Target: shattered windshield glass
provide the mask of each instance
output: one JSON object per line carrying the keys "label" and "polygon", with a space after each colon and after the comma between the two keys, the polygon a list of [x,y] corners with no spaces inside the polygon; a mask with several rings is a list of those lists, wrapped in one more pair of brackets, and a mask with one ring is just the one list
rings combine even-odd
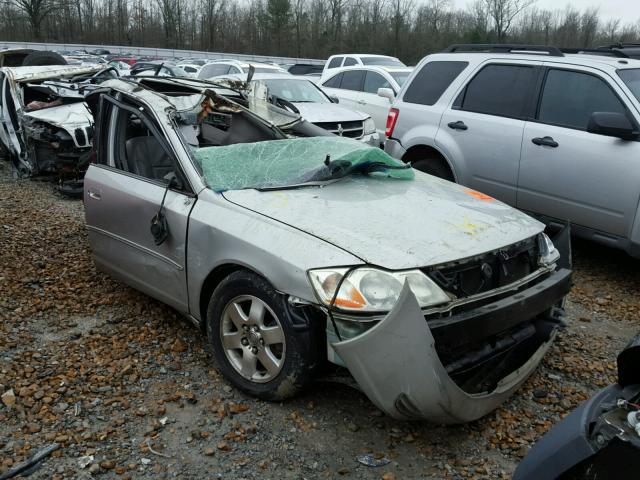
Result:
{"label": "shattered windshield glass", "polygon": [[217,192],[242,189],[279,189],[305,185],[314,185],[356,174],[407,180],[414,179],[414,172],[409,166],[400,161],[394,159],[378,148],[372,147],[355,140],[339,137],[314,137],[306,138],[277,140],[199,148],[192,152],[210,188]]}

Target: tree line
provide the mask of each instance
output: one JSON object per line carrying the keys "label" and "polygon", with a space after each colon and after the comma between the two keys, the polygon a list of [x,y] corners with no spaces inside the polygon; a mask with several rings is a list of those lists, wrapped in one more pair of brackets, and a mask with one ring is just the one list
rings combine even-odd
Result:
{"label": "tree line", "polygon": [[534,0],[476,0],[465,8],[455,8],[449,0],[0,0],[0,39],[10,41],[37,41],[154,47],[313,58],[325,58],[337,52],[381,53],[397,56],[412,65],[425,55],[455,43],[528,43],[583,48],[601,44],[636,41],[640,36],[640,24],[601,19],[596,8],[580,10],[570,6],[563,10],[538,9]]}

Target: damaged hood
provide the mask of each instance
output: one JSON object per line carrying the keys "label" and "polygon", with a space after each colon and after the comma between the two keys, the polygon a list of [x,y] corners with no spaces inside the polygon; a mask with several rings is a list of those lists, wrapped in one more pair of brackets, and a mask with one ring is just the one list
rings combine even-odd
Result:
{"label": "damaged hood", "polygon": [[295,107],[299,110],[300,116],[312,123],[362,121],[369,117],[361,112],[351,110],[332,103],[300,103],[294,102]]}
{"label": "damaged hood", "polygon": [[349,177],[323,186],[273,191],[241,190],[226,191],[223,195],[229,201],[289,225],[337,246],[353,254],[367,263],[390,269],[405,269],[440,264],[492,251],[531,237],[543,231],[544,225],[511,207],[467,188],[415,171],[416,180],[408,181],[369,177]]}
{"label": "damaged hood", "polygon": [[92,116],[85,103],[75,103],[26,112],[25,111],[24,116],[48,123],[65,129],[70,130],[80,127],[86,127],[91,125],[93,120]]}

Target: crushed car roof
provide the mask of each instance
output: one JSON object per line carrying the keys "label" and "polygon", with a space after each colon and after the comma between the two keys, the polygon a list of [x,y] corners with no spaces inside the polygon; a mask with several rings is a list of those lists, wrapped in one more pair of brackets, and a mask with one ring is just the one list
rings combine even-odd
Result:
{"label": "crushed car roof", "polygon": [[76,75],[95,73],[105,69],[105,65],[97,65],[84,66],[70,65],[14,67],[5,67],[1,70],[16,82],[32,81]]}

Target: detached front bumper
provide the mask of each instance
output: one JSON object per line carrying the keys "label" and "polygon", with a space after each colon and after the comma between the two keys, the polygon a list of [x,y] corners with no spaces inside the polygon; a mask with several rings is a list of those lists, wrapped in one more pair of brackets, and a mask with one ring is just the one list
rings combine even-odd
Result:
{"label": "detached front bumper", "polygon": [[[331,344],[348,368],[360,387],[373,403],[392,417],[400,419],[423,419],[438,423],[462,423],[476,420],[498,407],[526,380],[541,360],[555,337],[558,322],[553,320],[550,313],[569,291],[571,272],[567,269],[559,269],[532,286],[489,304],[435,321],[425,319],[414,295],[406,284],[394,309],[376,325],[356,337]],[[492,339],[470,354],[443,364],[437,347],[440,342],[464,342],[475,339]],[[486,377],[490,378],[491,390],[469,393],[458,385],[482,385],[483,370],[477,365],[486,366]],[[514,332],[510,343],[498,335],[510,331]],[[503,346],[505,351],[496,354],[485,351],[492,348],[498,350]],[[505,376],[495,377],[497,371],[503,371]]]}

